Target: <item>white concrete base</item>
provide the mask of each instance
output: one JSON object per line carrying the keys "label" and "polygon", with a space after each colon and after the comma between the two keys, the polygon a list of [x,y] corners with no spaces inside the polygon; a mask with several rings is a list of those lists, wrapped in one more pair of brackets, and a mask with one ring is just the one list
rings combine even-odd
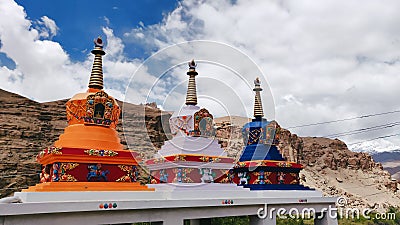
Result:
{"label": "white concrete base", "polygon": [[[284,208],[289,209],[294,207],[300,210],[305,207],[314,207],[316,211],[321,213],[322,209],[335,204],[336,198],[322,197],[321,192],[315,191],[250,191],[234,184],[181,184],[177,185],[165,184],[156,184],[148,186],[157,188],[155,192],[142,192],[138,191],[130,192],[33,192],[14,193],[20,197],[23,203],[0,203],[0,225],[20,224],[18,225],[47,224],[113,224],[162,221],[164,225],[175,225],[182,224],[185,219],[190,220],[195,224],[202,219],[218,217],[237,216],[250,216],[253,225],[269,224],[275,225],[275,217],[263,219],[256,217],[260,208]],[[323,225],[337,225],[336,219],[328,219],[316,220],[316,224]],[[117,207],[105,209],[98,206],[107,203],[115,203]]]}
{"label": "white concrete base", "polygon": [[54,202],[77,202],[98,200],[105,201],[128,201],[151,200],[165,200],[202,199],[219,199],[224,198],[228,199],[235,198],[280,198],[284,196],[286,198],[293,198],[322,197],[322,193],[318,191],[297,191],[277,190],[251,191],[247,188],[233,184],[209,183],[177,183],[175,184],[149,184],[149,188],[155,188],[155,192],[125,191],[97,191],[75,192],[17,192],[13,195],[20,198],[25,203]]}
{"label": "white concrete base", "polygon": [[13,195],[18,197],[25,203],[30,203],[53,202],[78,202],[98,200],[107,201],[121,201],[132,200],[136,201],[143,200],[152,200],[163,199],[165,194],[164,192],[153,192],[149,191],[145,192],[140,191],[88,191],[84,192],[17,192]]}

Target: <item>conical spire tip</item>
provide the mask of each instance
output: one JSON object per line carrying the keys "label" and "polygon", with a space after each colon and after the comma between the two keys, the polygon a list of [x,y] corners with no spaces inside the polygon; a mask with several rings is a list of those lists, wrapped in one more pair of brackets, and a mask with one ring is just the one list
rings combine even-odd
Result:
{"label": "conical spire tip", "polygon": [[103,47],[103,42],[101,36],[100,36],[96,39],[94,39],[95,48],[96,47]]}
{"label": "conical spire tip", "polygon": [[194,70],[197,66],[197,65],[194,60],[193,58],[188,64],[189,65],[189,69],[193,69]]}

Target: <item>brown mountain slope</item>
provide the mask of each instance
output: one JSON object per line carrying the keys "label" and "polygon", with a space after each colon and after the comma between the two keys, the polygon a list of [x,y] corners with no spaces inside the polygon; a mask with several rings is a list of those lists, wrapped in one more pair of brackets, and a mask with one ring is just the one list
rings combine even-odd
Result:
{"label": "brown mountain slope", "polygon": [[18,190],[31,184],[37,183],[37,172],[41,169],[35,162],[35,157],[39,150],[55,141],[51,131],[54,130],[54,133],[59,133],[63,127],[58,125],[53,128],[54,121],[60,116],[58,113],[54,114],[53,104],[43,105],[20,96],[4,91],[0,91],[0,168],[0,194],[7,195],[14,191]]}

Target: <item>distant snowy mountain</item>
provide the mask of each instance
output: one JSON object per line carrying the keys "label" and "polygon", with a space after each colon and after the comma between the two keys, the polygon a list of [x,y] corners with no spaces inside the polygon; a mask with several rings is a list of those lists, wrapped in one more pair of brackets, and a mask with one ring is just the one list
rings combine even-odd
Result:
{"label": "distant snowy mountain", "polygon": [[400,151],[400,146],[396,145],[393,143],[389,141],[382,139],[378,139],[380,140],[375,140],[361,143],[357,144],[349,145],[348,147],[351,151],[358,152],[367,152],[371,154],[372,155],[380,153],[387,152]]}
{"label": "distant snowy mountain", "polygon": [[368,152],[373,158],[375,162],[380,162],[385,170],[386,170],[393,176],[391,177],[400,181],[400,146],[396,145],[389,141],[382,139],[378,140],[375,140],[352,145],[348,146],[351,151],[358,152]]}
{"label": "distant snowy mountain", "polygon": [[383,168],[389,172],[392,176],[392,178],[394,178],[400,181],[400,150],[392,150],[394,151],[386,152],[380,152],[372,155],[374,161],[379,162],[382,164]]}

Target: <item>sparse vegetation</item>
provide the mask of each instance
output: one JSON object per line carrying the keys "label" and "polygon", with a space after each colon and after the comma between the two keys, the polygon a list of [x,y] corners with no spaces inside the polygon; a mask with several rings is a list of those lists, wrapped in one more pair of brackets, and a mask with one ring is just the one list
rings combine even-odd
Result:
{"label": "sparse vegetation", "polygon": [[[381,214],[373,213],[370,214],[370,219],[364,218],[361,215],[359,219],[350,219],[340,218],[338,222],[339,225],[396,225],[400,224],[400,212],[398,208],[394,208],[392,207],[385,213],[386,217],[390,216],[392,218],[382,219],[375,219],[384,214]],[[229,217],[215,218],[211,219],[211,225],[249,225],[249,216],[244,216],[242,217]],[[277,218],[277,225],[314,225],[314,219],[291,219],[293,218],[281,219]],[[151,223],[138,223],[134,225],[151,225]],[[189,221],[185,221],[185,225],[189,225]],[[204,224],[210,225],[209,223],[199,223]]]}

